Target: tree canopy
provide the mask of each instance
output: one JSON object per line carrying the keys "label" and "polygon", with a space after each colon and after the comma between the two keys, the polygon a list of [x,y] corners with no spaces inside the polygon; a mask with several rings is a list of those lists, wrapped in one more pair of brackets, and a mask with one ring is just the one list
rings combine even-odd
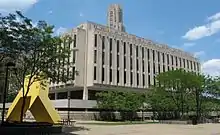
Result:
{"label": "tree canopy", "polygon": [[[14,14],[10,14],[6,16],[0,15],[0,48],[2,52],[1,59],[3,59],[7,56],[10,60],[16,64],[16,68],[11,71],[13,78],[16,78],[18,86],[24,90],[24,84],[25,78],[28,74],[29,79],[27,87],[27,92],[23,94],[24,99],[27,95],[30,89],[31,84],[36,81],[43,79],[49,79],[54,82],[65,82],[70,79],[70,72],[67,67],[71,67],[73,65],[69,60],[70,50],[71,52],[70,45],[73,39],[69,36],[65,36],[61,37],[54,36],[53,32],[54,26],[50,25],[44,21],[38,21],[37,26],[33,26],[31,19],[27,18],[21,12],[17,12]],[[22,117],[23,113],[21,113],[21,121]],[[23,102],[24,105],[25,100]]]}

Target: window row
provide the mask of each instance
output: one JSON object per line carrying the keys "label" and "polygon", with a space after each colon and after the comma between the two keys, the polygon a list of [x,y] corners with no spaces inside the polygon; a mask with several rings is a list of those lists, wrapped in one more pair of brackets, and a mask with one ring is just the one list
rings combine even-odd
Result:
{"label": "window row", "polygon": [[[192,70],[199,70],[199,66],[198,63],[193,61],[182,58],[169,54],[143,47],[136,46],[133,44],[125,42],[123,42],[120,44],[120,40],[116,40],[116,51],[117,59],[119,59],[120,53],[120,45],[124,45],[123,46],[123,53],[125,58],[124,63],[127,63],[126,62],[126,57],[127,47],[129,47],[129,52],[130,57],[136,58],[137,60],[141,58],[141,59],[145,60],[146,58],[149,60],[153,60],[153,62],[159,63],[163,63],[168,65],[180,67],[185,68]],[[104,55],[105,49],[105,42],[106,38],[105,36],[101,36],[101,40],[102,50],[103,54],[102,55],[103,63],[105,63],[104,58],[103,60],[105,53]],[[112,63],[113,39],[111,38],[109,38],[109,42],[110,58],[110,65],[112,65]],[[98,40],[98,36],[99,35],[95,34],[95,38],[94,47],[95,47],[94,58],[95,64],[97,60],[97,52],[96,48],[98,43],[97,38]],[[134,56],[134,48],[136,53]],[[195,68],[198,67],[197,69]],[[138,65],[138,62],[137,63]]]}

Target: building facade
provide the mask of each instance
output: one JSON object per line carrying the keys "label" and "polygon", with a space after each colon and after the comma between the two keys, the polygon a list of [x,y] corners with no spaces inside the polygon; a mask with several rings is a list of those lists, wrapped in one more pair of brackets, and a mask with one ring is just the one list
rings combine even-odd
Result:
{"label": "building facade", "polygon": [[71,50],[71,54],[68,61],[74,63],[72,68],[66,68],[73,73],[69,75],[72,79],[66,83],[51,83],[50,92],[50,99],[66,99],[69,97],[70,99],[87,100],[95,100],[95,93],[106,90],[115,90],[130,91],[143,92],[149,89],[151,85],[156,85],[156,75],[162,72],[183,68],[187,71],[192,71],[198,73],[201,71],[199,62],[193,55],[178,49],[171,48],[166,45],[161,44],[127,33],[120,29],[111,27],[111,22],[106,26],[90,22],[86,22],[73,29],[67,33],[73,37],[73,42],[64,45],[68,46]]}

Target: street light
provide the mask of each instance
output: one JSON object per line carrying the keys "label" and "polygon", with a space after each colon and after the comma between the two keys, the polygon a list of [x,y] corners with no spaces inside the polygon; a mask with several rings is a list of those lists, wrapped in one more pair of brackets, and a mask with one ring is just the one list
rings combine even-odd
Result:
{"label": "street light", "polygon": [[5,67],[6,65],[6,70],[5,83],[4,90],[3,101],[2,116],[2,123],[1,124],[5,123],[4,122],[5,108],[7,94],[8,84],[8,69],[11,67],[15,67],[15,63],[11,62],[10,62],[6,63]]}

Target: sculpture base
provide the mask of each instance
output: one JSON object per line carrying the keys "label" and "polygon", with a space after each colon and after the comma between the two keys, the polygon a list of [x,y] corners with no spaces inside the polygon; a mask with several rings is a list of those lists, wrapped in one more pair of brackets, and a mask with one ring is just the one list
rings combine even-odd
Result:
{"label": "sculpture base", "polygon": [[43,123],[29,122],[25,122],[23,123],[4,123],[4,124],[0,126],[0,134],[3,135],[14,135],[19,133],[20,134],[36,135],[41,134],[58,134],[62,133],[62,126],[60,125],[54,125],[47,123]]}

